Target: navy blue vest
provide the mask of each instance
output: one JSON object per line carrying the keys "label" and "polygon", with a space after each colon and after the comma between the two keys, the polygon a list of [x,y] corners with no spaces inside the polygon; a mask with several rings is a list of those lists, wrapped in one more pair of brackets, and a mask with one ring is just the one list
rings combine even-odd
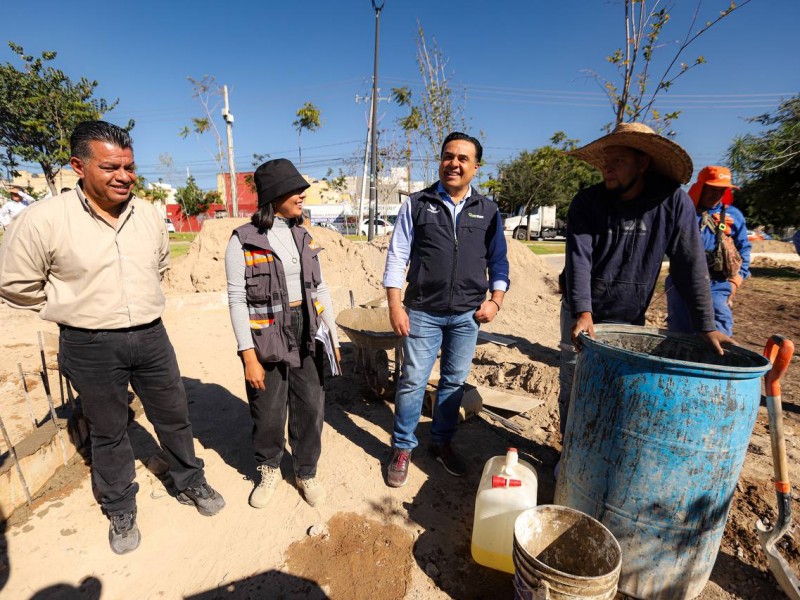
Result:
{"label": "navy blue vest", "polygon": [[477,309],[485,299],[489,284],[487,270],[487,258],[490,242],[495,234],[497,206],[494,202],[478,194],[474,190],[461,211],[455,237],[451,214],[434,185],[411,196],[409,200],[414,229],[414,235],[404,303],[410,308],[435,312],[464,312]]}

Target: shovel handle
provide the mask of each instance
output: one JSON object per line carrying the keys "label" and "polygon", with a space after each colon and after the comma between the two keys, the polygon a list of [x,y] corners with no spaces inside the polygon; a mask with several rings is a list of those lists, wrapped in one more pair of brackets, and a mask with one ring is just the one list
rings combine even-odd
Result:
{"label": "shovel handle", "polygon": [[788,368],[794,351],[794,345],[792,341],[780,335],[773,335],[767,341],[764,352],[764,356],[769,359],[773,366],[769,372],[764,377],[765,380],[766,396],[781,396],[781,391],[779,379],[784,375]]}
{"label": "shovel handle", "polygon": [[794,350],[794,345],[792,341],[782,336],[774,335],[768,339],[763,355],[773,363],[772,369],[765,375],[766,401],[768,413],[772,449],[775,484],[775,488],[778,495],[780,521],[786,516],[784,508],[790,509],[791,486],[789,480],[783,425],[781,389],[779,380],[786,371]]}

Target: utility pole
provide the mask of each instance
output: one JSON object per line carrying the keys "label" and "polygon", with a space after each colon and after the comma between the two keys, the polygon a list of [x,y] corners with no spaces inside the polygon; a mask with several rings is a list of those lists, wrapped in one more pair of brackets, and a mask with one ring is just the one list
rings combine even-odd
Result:
{"label": "utility pole", "polygon": [[228,162],[230,182],[231,202],[233,217],[238,217],[238,203],[237,184],[234,158],[233,135],[233,128],[234,116],[229,112],[228,90],[227,85],[223,85],[224,107],[222,111],[222,115],[226,123],[226,128],[228,152]]}
{"label": "utility pole", "polygon": [[[363,165],[362,179],[358,206],[358,210],[356,228],[356,235],[359,235],[363,212],[363,202],[366,195],[366,185],[368,169],[368,164],[370,153],[371,130],[372,124],[372,112],[373,105],[370,103],[370,114],[368,119],[367,132]],[[357,104],[361,99],[357,94],[356,99]]]}
{"label": "utility pole", "polygon": [[376,0],[372,0],[372,5],[376,15],[374,54],[374,65],[373,84],[371,110],[371,150],[370,194],[369,211],[368,236],[368,241],[374,240],[375,226],[375,219],[378,199],[377,192],[378,163],[377,138],[377,113],[378,91],[378,66],[379,46],[380,14],[385,4],[385,0],[381,1],[379,5]]}

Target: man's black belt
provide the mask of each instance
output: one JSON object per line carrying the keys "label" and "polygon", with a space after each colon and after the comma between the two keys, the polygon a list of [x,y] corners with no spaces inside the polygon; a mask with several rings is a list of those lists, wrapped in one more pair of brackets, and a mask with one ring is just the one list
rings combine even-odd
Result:
{"label": "man's black belt", "polygon": [[106,329],[98,328],[100,329],[92,329],[76,327],[60,324],[59,325],[60,330],[68,330],[88,333],[105,332],[114,332],[121,333],[138,331],[150,328],[161,324],[162,320],[160,317],[149,323],[126,328]]}

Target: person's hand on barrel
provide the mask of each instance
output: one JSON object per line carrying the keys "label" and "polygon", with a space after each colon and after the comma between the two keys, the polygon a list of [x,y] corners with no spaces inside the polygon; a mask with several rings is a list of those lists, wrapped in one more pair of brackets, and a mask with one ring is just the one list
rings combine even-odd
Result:
{"label": "person's hand on barrel", "polygon": [[391,327],[395,334],[404,337],[409,335],[410,328],[409,317],[402,304],[400,289],[396,288],[387,288],[387,295],[389,310],[389,315]]}
{"label": "person's hand on barrel", "polygon": [[724,349],[722,344],[735,345],[734,340],[730,337],[723,333],[718,331],[710,331],[706,332],[702,332],[701,335],[709,345],[711,345],[720,356],[724,355]]}
{"label": "person's hand on barrel", "polygon": [[592,313],[587,311],[585,312],[578,313],[576,323],[573,328],[571,334],[571,338],[576,350],[580,351],[582,348],[581,344],[579,340],[579,336],[583,331],[593,339],[595,338],[595,334]]}

